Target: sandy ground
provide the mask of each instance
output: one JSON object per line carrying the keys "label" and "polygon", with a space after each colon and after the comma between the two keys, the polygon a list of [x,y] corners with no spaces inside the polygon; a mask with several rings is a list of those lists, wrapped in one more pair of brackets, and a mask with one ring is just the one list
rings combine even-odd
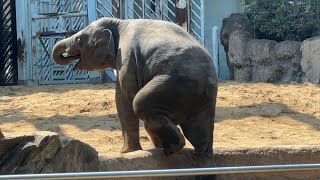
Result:
{"label": "sandy ground", "polygon": [[[215,130],[214,135],[214,146],[220,148],[262,147],[284,145],[320,145],[320,86],[307,83],[303,84],[274,84],[258,83],[254,84],[246,83],[226,82],[220,84],[217,101]],[[120,123],[117,118],[114,97],[114,84],[106,84],[92,85],[83,84],[79,85],[64,85],[29,87],[22,86],[0,87],[0,127],[5,136],[11,133],[31,133],[35,131],[53,131],[63,136],[75,138],[87,143],[96,148],[100,155],[108,157],[121,156],[119,151],[123,143]],[[144,149],[154,148],[141,123],[141,142]],[[192,147],[188,142],[187,147]]]}

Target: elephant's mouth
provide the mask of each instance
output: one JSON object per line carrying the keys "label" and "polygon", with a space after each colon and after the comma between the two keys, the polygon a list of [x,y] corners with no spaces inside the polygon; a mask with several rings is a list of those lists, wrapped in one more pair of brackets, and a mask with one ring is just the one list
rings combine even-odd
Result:
{"label": "elephant's mouth", "polygon": [[78,60],[75,65],[74,64],[73,70],[81,70],[82,64],[81,57],[80,59],[81,55],[79,54],[70,54],[66,52],[62,54],[61,53],[61,57],[67,59],[72,58],[76,60],[77,58]]}

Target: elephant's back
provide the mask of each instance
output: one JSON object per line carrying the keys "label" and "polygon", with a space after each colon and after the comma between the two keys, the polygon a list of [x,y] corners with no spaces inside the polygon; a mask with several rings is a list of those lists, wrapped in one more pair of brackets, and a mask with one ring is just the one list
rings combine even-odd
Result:
{"label": "elephant's back", "polygon": [[212,60],[209,54],[198,41],[193,38],[190,34],[179,26],[169,22],[154,20],[131,20],[129,27],[130,30],[129,35],[130,36],[133,49],[137,49],[138,65],[142,71],[141,73],[145,76],[145,81],[147,81],[155,76],[165,74],[170,74],[178,76],[182,76],[196,80],[203,83],[208,81],[208,77],[214,81],[216,79]]}
{"label": "elephant's back", "polygon": [[201,85],[206,86],[207,83],[211,83],[216,84],[216,78],[213,65],[212,60],[208,53],[200,46],[195,46],[171,47],[167,48],[163,46],[161,46],[154,49],[148,49],[146,53],[143,54],[143,58],[144,62],[140,62],[143,69],[143,74],[146,76],[147,80],[159,75],[164,75],[177,76],[191,79],[197,81]]}

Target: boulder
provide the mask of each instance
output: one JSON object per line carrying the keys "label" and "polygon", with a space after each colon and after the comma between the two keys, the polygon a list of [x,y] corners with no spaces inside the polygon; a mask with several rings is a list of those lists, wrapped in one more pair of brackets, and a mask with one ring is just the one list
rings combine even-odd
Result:
{"label": "boulder", "polygon": [[311,82],[314,83],[320,83],[320,36],[315,37],[304,40],[301,46],[302,56],[302,57],[300,65],[301,65],[302,71],[304,74],[305,81]]}
{"label": "boulder", "polygon": [[[245,15],[239,13],[235,13],[224,19],[223,20],[223,24],[220,33],[220,39],[221,43],[224,47],[224,49],[227,55],[227,62],[229,69],[229,75],[230,79],[240,81],[250,81],[251,77],[251,73],[250,62],[249,58],[247,55],[247,42],[253,38],[253,31],[251,27],[250,23],[248,19]],[[247,70],[242,70],[241,68],[245,68]]]}
{"label": "boulder", "polygon": [[248,55],[250,59],[252,68],[252,82],[262,82],[285,83],[289,83],[293,81],[297,82],[301,81],[301,74],[299,71],[300,67],[299,63],[301,58],[300,45],[302,43],[295,41],[289,41],[277,42],[272,40],[260,39],[254,39],[248,42]]}
{"label": "boulder", "polygon": [[228,50],[229,44],[230,35],[237,33],[242,36],[250,39],[253,38],[253,30],[248,19],[245,15],[239,13],[236,13],[232,14],[228,17],[223,19],[221,31],[220,29],[220,40],[222,45],[224,46],[225,50]]}
{"label": "boulder", "polygon": [[278,81],[279,82],[287,83],[292,82],[301,82],[303,81],[300,63],[302,54],[301,53],[300,49],[301,45],[301,42],[295,41],[284,41],[277,43],[275,46],[276,60],[278,64],[278,71],[282,72],[281,80],[280,78]]}
{"label": "boulder", "polygon": [[97,151],[88,145],[77,140],[65,138],[60,138],[56,133],[46,132],[37,132],[36,134],[30,135],[6,137],[0,140],[0,174],[27,174],[52,173],[75,172],[80,172],[97,171],[100,165]]}
{"label": "boulder", "polygon": [[220,34],[220,38],[222,45],[223,45],[227,55],[227,60],[230,73],[230,78],[233,80],[243,82],[263,82],[282,83],[299,82],[303,81],[302,77],[303,73],[302,74],[300,65],[301,57],[301,53],[300,49],[301,43],[297,41],[289,41],[277,42],[272,40],[262,39],[254,39],[250,23],[244,14],[231,14],[230,16],[224,19]]}

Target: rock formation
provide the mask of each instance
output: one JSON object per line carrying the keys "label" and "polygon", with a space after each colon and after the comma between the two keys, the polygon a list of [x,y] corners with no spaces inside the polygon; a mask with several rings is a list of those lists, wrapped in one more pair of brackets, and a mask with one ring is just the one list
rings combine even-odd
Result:
{"label": "rock formation", "polygon": [[88,145],[77,140],[72,139],[60,138],[57,134],[49,132],[38,132],[33,135],[16,136],[12,137],[7,137],[0,139],[0,174],[27,174],[52,173],[75,172],[97,171],[100,164],[98,154],[93,148]]}
{"label": "rock formation", "polygon": [[267,82],[276,83],[305,82],[320,83],[320,52],[320,41],[320,37],[316,37],[308,39],[302,42],[294,41],[289,41],[277,42],[272,40],[262,39],[255,39],[253,36],[253,32],[249,21],[245,15],[241,14],[232,14],[223,20],[223,24],[220,33],[220,39],[227,55],[227,60],[230,73],[230,79],[242,82]]}
{"label": "rock formation", "polygon": [[246,16],[239,14],[231,14],[230,17],[223,19],[223,24],[220,33],[220,39],[221,43],[224,47],[224,49],[227,55],[227,63],[229,68],[230,76],[229,74],[230,79],[233,79],[241,81],[249,81],[251,78],[251,64],[248,56],[246,51],[247,49],[247,42],[253,38],[253,32],[251,28],[250,23]]}
{"label": "rock formation", "polygon": [[314,83],[320,83],[320,35],[316,37],[307,39],[301,44],[302,58],[300,64],[304,73],[304,77],[306,81]]}

